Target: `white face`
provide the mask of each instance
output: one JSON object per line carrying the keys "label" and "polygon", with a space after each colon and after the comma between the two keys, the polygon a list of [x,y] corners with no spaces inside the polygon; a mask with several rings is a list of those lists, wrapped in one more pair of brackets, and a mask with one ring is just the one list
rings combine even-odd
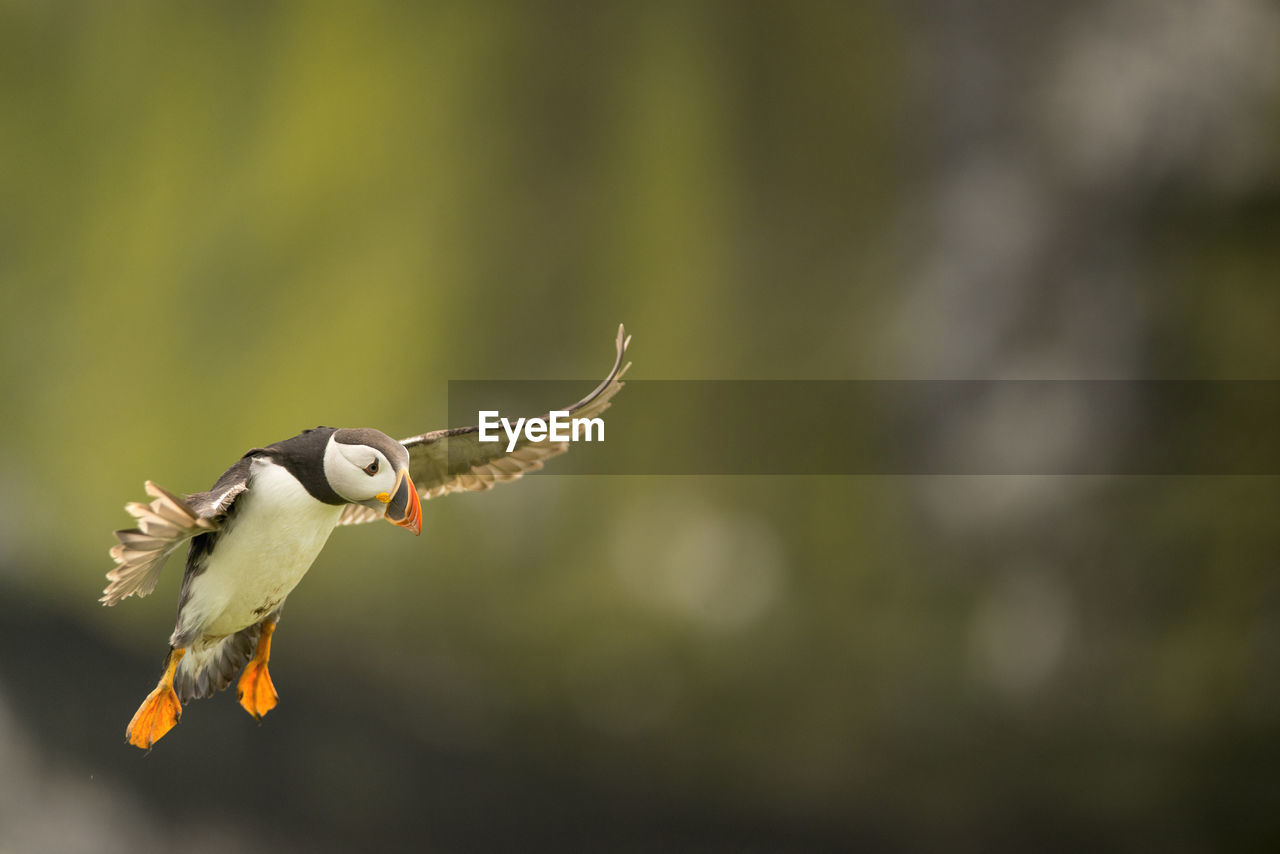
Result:
{"label": "white face", "polygon": [[384,506],[375,499],[380,494],[389,494],[396,486],[397,474],[393,465],[379,450],[366,445],[340,443],[331,438],[326,448],[324,462],[325,473],[330,485],[339,496],[350,502],[376,507]]}

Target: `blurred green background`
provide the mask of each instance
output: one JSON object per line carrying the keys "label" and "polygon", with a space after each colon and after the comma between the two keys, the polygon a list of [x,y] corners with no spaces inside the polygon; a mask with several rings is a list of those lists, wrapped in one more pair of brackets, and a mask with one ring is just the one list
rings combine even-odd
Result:
{"label": "blurred green background", "polygon": [[[244,451],[316,425],[373,426],[399,437],[446,425],[449,379],[582,379],[584,392],[608,367],[617,322],[629,326],[635,379],[1279,378],[1280,16],[1267,0],[1022,4],[994,2],[537,4],[251,3],[48,3],[0,1],[0,419],[0,852],[183,850],[885,850],[1272,849],[1280,839],[1280,534],[1275,477],[533,477],[492,492],[429,502],[420,540],[383,525],[339,531],[288,605],[271,664],[283,703],[258,727],[225,695],[189,706],[182,724],[147,757],[122,744],[124,725],[159,673],[182,569],[175,558],[152,598],[99,608],[111,537],[146,478],[185,493],[204,489]],[[1002,422],[959,401],[953,435],[977,442],[1049,434],[1031,453],[1142,440],[1093,434],[1068,412]],[[609,419],[642,418],[622,391]]]}

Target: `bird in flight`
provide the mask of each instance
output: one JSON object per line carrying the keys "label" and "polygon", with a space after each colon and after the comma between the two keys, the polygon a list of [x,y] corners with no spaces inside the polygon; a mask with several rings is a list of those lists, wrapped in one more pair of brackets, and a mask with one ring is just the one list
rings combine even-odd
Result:
{"label": "bird in flight", "polygon": [[[244,454],[206,491],[181,497],[147,481],[144,488],[154,501],[125,505],[138,527],[115,532],[119,542],[109,551],[117,566],[106,574],[109,582],[100,601],[110,607],[131,595],[145,596],[153,591],[165,559],[185,543],[190,543],[179,595],[177,618],[160,680],[128,723],[126,738],[133,745],[147,750],[177,724],[186,701],[208,697],[228,686],[238,671],[239,704],[258,720],[277,705],[278,696],[268,671],[271,642],[285,599],[309,569],[335,527],[383,519],[418,534],[421,527],[421,502],[450,492],[483,490],[541,468],[544,461],[569,449],[567,442],[551,441],[480,442],[477,426],[434,431],[397,441],[376,430],[318,427]],[[607,409],[631,363],[621,364],[630,339],[619,325],[615,361],[607,377],[588,396],[566,408],[574,417],[593,418]]]}

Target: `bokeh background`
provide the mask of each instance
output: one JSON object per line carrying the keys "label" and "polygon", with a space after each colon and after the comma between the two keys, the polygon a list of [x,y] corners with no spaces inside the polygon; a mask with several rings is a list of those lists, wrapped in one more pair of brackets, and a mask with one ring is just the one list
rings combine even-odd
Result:
{"label": "bokeh background", "polygon": [[[146,757],[123,743],[124,725],[157,676],[172,625],[181,561],[174,560],[152,598],[98,607],[113,531],[148,477],[179,492],[203,489],[243,451],[318,424],[374,426],[399,437],[446,425],[450,379],[597,379],[608,365],[616,323],[628,323],[636,379],[1280,378],[1280,14],[1269,0],[1079,2],[501,4],[4,2],[0,9],[0,851],[689,850],[1273,850],[1280,839],[1280,485],[1275,477],[681,477],[540,475],[491,492],[430,502],[420,540],[383,525],[339,531],[288,605],[271,664],[283,702],[259,727],[226,694],[189,706],[181,725]],[[978,402],[957,401],[955,435],[1046,435],[1030,449],[1142,441],[1092,433],[1060,405],[993,419]],[[610,418],[641,418],[622,392]]]}

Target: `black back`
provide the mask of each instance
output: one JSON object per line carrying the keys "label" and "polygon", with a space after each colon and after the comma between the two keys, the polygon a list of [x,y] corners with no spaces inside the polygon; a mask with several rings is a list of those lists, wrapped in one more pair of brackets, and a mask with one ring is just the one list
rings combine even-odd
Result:
{"label": "black back", "polygon": [[307,490],[311,496],[324,503],[332,505],[347,504],[346,500],[340,497],[331,487],[324,473],[324,456],[326,445],[336,429],[322,426],[304,431],[297,436],[271,444],[265,448],[251,450],[244,457],[266,456],[289,471]]}

